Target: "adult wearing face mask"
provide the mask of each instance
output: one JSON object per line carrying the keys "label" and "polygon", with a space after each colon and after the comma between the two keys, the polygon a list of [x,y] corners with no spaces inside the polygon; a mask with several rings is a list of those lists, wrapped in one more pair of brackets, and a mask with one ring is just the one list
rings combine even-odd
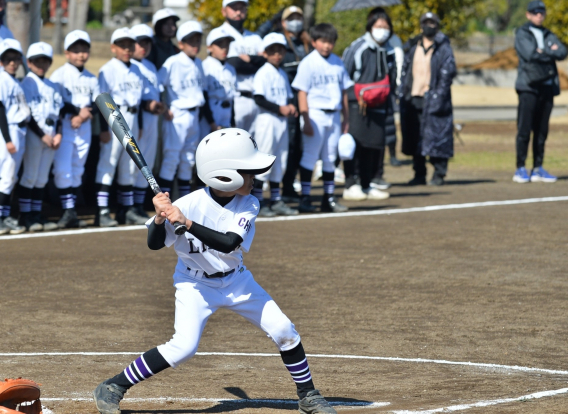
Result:
{"label": "adult wearing face mask", "polygon": [[[395,135],[393,104],[392,96],[396,89],[397,70],[394,50],[388,41],[392,34],[392,24],[390,18],[383,8],[378,7],[372,10],[367,17],[366,33],[351,44],[344,52],[343,59],[346,69],[356,85],[348,90],[349,108],[349,133],[354,137],[356,144],[355,156],[353,160],[343,162],[346,178],[343,198],[347,200],[359,200],[370,199],[379,200],[388,198],[390,194],[379,189],[379,185],[385,183],[382,177],[385,145],[391,135]],[[360,88],[378,91],[385,91],[384,102],[377,104],[367,101],[355,92]],[[356,174],[357,170],[360,178],[360,185],[357,181]]]}
{"label": "adult wearing face mask", "polygon": [[152,45],[151,51],[147,59],[153,63],[156,67],[158,71],[167,59],[172,56],[177,54],[180,50],[172,43],[172,39],[176,37],[177,28],[176,24],[180,19],[173,9],[168,8],[164,8],[159,10],[153,15],[152,22],[154,29],[155,35],[152,40],[153,44]]}
{"label": "adult wearing face mask", "polygon": [[429,185],[439,186],[444,184],[449,158],[453,157],[453,110],[451,96],[451,84],[457,72],[453,53],[448,37],[439,31],[440,21],[436,14],[429,12],[421,16],[420,21],[422,34],[411,40],[408,51],[405,56],[401,79],[401,85],[399,94],[400,102],[401,125],[403,141],[402,153],[413,156],[413,168],[416,176],[407,184],[412,185],[426,185],[426,156],[434,167],[434,173]]}
{"label": "adult wearing face mask", "polygon": [[253,96],[253,81],[255,73],[263,66],[267,60],[260,55],[263,51],[262,40],[259,35],[244,29],[244,24],[246,20],[248,11],[248,0],[223,0],[222,7],[222,13],[225,18],[225,23],[221,26],[230,36],[234,38],[229,47],[227,62],[235,68],[237,75],[237,95],[234,99],[234,122],[236,127],[254,134],[254,121],[258,113],[258,109]]}
{"label": "adult wearing face mask", "polygon": [[[310,42],[309,36],[304,29],[303,14],[303,10],[296,6],[290,6],[275,15],[273,19],[262,25],[257,32],[259,35],[263,36],[276,29],[284,34],[286,39],[286,53],[282,62],[281,67],[288,76],[289,82],[292,83],[296,75],[298,66],[300,62],[312,49]],[[299,202],[298,194],[295,192],[293,184],[298,171],[302,153],[302,148],[300,124],[300,117],[288,117],[289,148],[286,171],[282,181],[282,198],[284,202]],[[294,97],[292,102],[297,108],[298,104],[297,91],[293,89]]]}
{"label": "adult wearing face mask", "polygon": [[0,0],[0,42],[4,39],[8,38],[13,39],[14,37],[12,33],[8,27],[4,24],[4,19],[6,8],[6,1],[4,0]]}

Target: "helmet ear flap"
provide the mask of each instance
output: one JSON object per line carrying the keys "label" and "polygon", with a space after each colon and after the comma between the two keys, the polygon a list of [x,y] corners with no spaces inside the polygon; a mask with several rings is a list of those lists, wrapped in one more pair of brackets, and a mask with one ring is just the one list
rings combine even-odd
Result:
{"label": "helmet ear flap", "polygon": [[[218,190],[230,192],[235,191],[242,187],[244,183],[244,179],[236,170],[226,169],[217,169],[209,172],[203,176],[199,176],[202,181],[211,187]],[[228,179],[229,181],[218,179],[221,177]]]}

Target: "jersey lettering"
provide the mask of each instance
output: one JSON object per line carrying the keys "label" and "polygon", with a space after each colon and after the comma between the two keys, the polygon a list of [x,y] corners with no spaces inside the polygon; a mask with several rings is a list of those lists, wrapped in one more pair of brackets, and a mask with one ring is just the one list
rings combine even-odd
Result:
{"label": "jersey lettering", "polygon": [[247,220],[243,217],[239,220],[238,224],[240,227],[244,227],[245,231],[247,232],[250,230],[251,226],[251,224],[249,220]]}

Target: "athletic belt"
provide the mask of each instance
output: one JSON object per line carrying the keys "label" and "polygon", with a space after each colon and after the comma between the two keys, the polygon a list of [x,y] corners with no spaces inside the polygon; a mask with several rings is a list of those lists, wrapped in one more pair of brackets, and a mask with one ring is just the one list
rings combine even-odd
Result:
{"label": "athletic belt", "polygon": [[231,102],[227,101],[222,101],[224,102],[221,102],[220,106],[223,108],[229,108],[231,106]]}
{"label": "athletic belt", "polygon": [[[208,274],[203,271],[201,271],[206,278],[222,278],[232,274],[233,273],[234,273],[236,269],[233,269],[227,272],[219,272],[212,274]],[[194,269],[187,267],[187,270],[192,271],[194,271]],[[199,272],[199,270],[195,270],[197,272]]]}
{"label": "athletic belt", "polygon": [[253,97],[253,93],[250,91],[237,91],[239,92],[241,96],[245,97],[250,98],[252,99]]}
{"label": "athletic belt", "polygon": [[28,123],[27,121],[23,121],[19,123],[16,125],[20,128],[23,128],[27,127]]}
{"label": "athletic belt", "polygon": [[186,108],[187,111],[191,112],[196,110],[197,109],[199,108],[197,107],[194,107],[190,108]]}
{"label": "athletic belt", "polygon": [[136,107],[131,107],[124,105],[119,105],[121,110],[123,110],[130,113],[135,114],[138,112],[138,108]]}
{"label": "athletic belt", "polygon": [[338,110],[328,109],[323,109],[315,108],[313,109],[317,109],[325,113],[333,113],[338,112]]}

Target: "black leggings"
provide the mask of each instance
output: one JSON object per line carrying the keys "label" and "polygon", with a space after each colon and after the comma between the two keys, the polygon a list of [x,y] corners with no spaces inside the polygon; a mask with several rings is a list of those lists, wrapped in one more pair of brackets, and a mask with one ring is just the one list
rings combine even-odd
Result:
{"label": "black leggings", "polygon": [[346,177],[345,187],[348,188],[355,183],[357,172],[359,173],[362,188],[366,189],[370,187],[371,180],[382,178],[384,167],[384,149],[377,149],[364,147],[356,142],[356,148],[353,160],[347,160],[343,162],[345,175]]}

